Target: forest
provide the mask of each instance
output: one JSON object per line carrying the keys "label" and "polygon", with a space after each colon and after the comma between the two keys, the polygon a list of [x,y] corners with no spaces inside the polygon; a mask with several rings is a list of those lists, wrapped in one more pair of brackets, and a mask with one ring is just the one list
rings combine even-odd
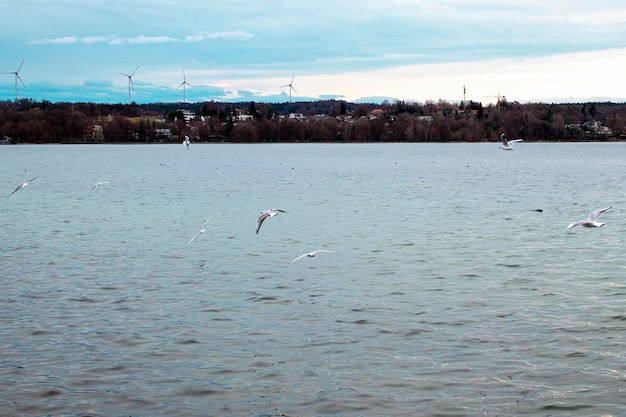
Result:
{"label": "forest", "polygon": [[17,101],[0,101],[0,142],[5,143],[180,143],[186,135],[194,142],[233,142],[237,143],[292,142],[469,142],[496,141],[503,132],[510,139],[522,139],[526,141],[614,141],[626,138],[626,104],[607,103],[583,103],[557,104],[509,102],[504,98],[495,104],[484,106],[480,102],[452,103],[445,101],[418,103],[400,101],[377,104],[350,103],[342,100],[284,103],[257,103],[253,102],[227,103],[216,102],[192,103],[113,104],[53,102],[24,99]]}

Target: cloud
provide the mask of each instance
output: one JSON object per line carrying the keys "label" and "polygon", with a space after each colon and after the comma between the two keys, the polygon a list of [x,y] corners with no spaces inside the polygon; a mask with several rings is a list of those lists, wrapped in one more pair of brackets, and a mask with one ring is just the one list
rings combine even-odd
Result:
{"label": "cloud", "polygon": [[[86,44],[107,43],[111,45],[122,45],[127,44],[131,45],[164,43],[175,42],[180,42],[179,38],[164,36],[148,36],[142,35],[131,37],[121,37],[117,35],[92,35],[83,37],[71,36],[52,38],[41,38],[28,42],[33,45],[50,44],[72,44],[81,43]],[[184,38],[184,42],[198,42],[217,39],[224,40],[245,40],[254,38],[255,35],[239,30],[234,31],[214,32],[199,31]]]}
{"label": "cloud", "polygon": [[179,42],[181,39],[165,36],[149,36],[141,35],[134,37],[128,37],[124,38],[116,35],[96,35],[81,37],[71,36],[55,38],[46,38],[34,40],[28,43],[33,45],[48,44],[75,44],[80,42],[84,44],[107,43],[111,45],[119,45],[128,44],[132,45],[143,44],[166,43],[171,42]]}
{"label": "cloud", "polygon": [[33,41],[29,42],[29,44],[74,44],[78,42],[79,40],[80,39],[74,36],[66,36],[68,37],[53,38],[49,38],[37,39]]}
{"label": "cloud", "polygon": [[179,39],[165,36],[145,36],[141,35],[133,38],[127,38],[126,41],[130,44],[137,44],[158,43],[179,42]]}
{"label": "cloud", "polygon": [[107,43],[111,42],[111,37],[109,36],[88,36],[80,38],[80,42],[83,43],[87,44],[100,43]]}
{"label": "cloud", "polygon": [[236,30],[237,31],[213,32],[197,31],[192,35],[185,37],[185,42],[199,42],[207,40],[221,39],[224,40],[246,40],[251,39],[255,37],[254,35],[244,31]]}

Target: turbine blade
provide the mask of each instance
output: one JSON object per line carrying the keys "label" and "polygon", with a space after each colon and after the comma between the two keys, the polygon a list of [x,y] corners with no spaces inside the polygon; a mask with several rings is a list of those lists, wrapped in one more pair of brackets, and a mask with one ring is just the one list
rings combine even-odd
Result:
{"label": "turbine blade", "polygon": [[20,81],[24,88],[25,86],[21,78],[18,73],[14,74],[16,75],[16,78],[20,80]]}
{"label": "turbine blade", "polygon": [[21,69],[23,65],[24,61],[24,59],[23,59],[17,71],[15,71],[19,73],[19,72]]}
{"label": "turbine blade", "polygon": [[120,72],[120,74],[130,78],[130,75]]}
{"label": "turbine blade", "polygon": [[135,74],[139,67],[135,67],[137,68],[131,73],[130,77],[131,77]]}

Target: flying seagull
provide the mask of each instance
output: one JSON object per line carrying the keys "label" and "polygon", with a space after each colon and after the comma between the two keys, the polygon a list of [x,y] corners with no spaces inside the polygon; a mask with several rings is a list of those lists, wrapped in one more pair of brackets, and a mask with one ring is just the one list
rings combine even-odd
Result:
{"label": "flying seagull", "polygon": [[303,254],[291,261],[289,262],[292,263],[304,257],[315,257],[317,253],[324,252],[331,252],[333,251],[325,250],[317,250],[315,251]]}
{"label": "flying seagull", "polygon": [[190,141],[189,136],[185,135],[185,140],[184,138],[183,144],[186,145],[187,149],[188,150],[190,143]]}
{"label": "flying seagull", "polygon": [[501,144],[500,148],[504,150],[513,150],[512,144],[515,143],[524,141],[521,139],[517,139],[508,141],[506,138],[505,134],[503,132],[500,137]]}
{"label": "flying seagull", "polygon": [[260,216],[257,221],[256,233],[258,234],[259,231],[263,222],[264,222],[267,217],[272,217],[277,216],[279,212],[286,213],[284,210],[272,208],[272,209],[262,211]]}
{"label": "flying seagull", "polygon": [[570,224],[567,228],[570,229],[576,226],[591,227],[599,227],[604,226],[605,223],[598,222],[597,220],[600,215],[612,207],[610,206],[608,207],[591,212],[586,220],[582,220],[576,221]]}
{"label": "flying seagull", "polygon": [[206,232],[206,228],[209,222],[210,218],[210,216],[205,223],[203,225],[197,234],[191,239],[187,242],[187,246],[188,245],[200,235],[205,233]]}
{"label": "flying seagull", "polygon": [[31,182],[38,178],[39,177],[35,177],[23,183],[22,183],[15,188],[15,189],[9,196],[13,195],[14,193],[24,188],[30,184],[30,182]]}
{"label": "flying seagull", "polygon": [[97,182],[93,187],[91,190],[91,192],[94,192],[96,189],[104,184],[107,184],[111,182],[107,181],[104,181],[102,182]]}

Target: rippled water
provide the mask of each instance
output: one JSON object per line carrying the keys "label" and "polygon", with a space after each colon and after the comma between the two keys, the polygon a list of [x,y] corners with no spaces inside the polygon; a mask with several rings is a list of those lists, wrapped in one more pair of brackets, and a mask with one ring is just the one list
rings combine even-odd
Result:
{"label": "rippled water", "polygon": [[[494,144],[250,145],[174,145],[0,146],[0,184],[7,195],[22,181],[38,176],[36,180],[10,197],[1,197],[0,294],[0,414],[31,416],[327,416],[546,416],[551,415],[626,416],[626,290],[625,143],[577,144],[524,143],[505,153]],[[609,204],[602,229],[566,228],[569,223]],[[258,235],[254,232],[259,211],[273,207],[288,211],[266,221]],[[296,256],[318,249],[333,251],[290,263]],[[186,246],[210,215],[208,230]],[[111,181],[92,192],[97,181]]]}

